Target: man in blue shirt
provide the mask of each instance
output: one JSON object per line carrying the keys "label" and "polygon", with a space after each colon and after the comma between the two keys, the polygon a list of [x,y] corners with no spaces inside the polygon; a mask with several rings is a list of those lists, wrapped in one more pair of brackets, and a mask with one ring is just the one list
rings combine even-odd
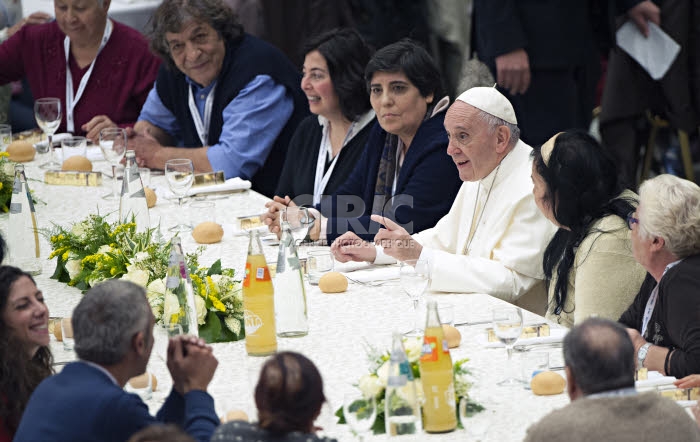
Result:
{"label": "man in blue shirt", "polygon": [[299,86],[301,78],[298,72],[279,50],[256,38],[244,33],[232,10],[218,0],[165,0],[152,18],[151,47],[164,61],[153,89],[149,95],[136,124],[129,148],[136,150],[139,165],[161,169],[169,158],[191,158],[197,171],[223,170],[226,178],[239,177],[252,181],[253,189],[269,196],[273,195],[284,160],[288,143],[297,125],[308,113],[308,104]]}
{"label": "man in blue shirt", "polygon": [[196,440],[208,442],[219,421],[215,412],[213,399],[206,391],[218,364],[211,348],[198,338],[179,336],[169,341],[167,365],[173,379],[173,389],[156,416],[151,416],[147,406],[137,395],[124,392],[123,387],[130,378],[144,373],[153,347],[154,318],[143,288],[131,282],[119,280],[109,280],[94,287],[84,296],[74,311],[72,317],[75,350],[80,360],[69,364],[58,374],[44,380],[33,393],[25,410],[14,440],[31,442],[72,441],[124,441],[143,428],[160,422],[177,424]]}

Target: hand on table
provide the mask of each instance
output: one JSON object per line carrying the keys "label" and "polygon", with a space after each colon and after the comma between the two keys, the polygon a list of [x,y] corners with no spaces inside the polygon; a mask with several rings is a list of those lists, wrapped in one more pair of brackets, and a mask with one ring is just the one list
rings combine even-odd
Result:
{"label": "hand on table", "polygon": [[673,384],[678,388],[685,388],[700,387],[700,374],[693,374],[677,380]]}
{"label": "hand on table", "polygon": [[206,344],[202,339],[190,336],[177,336],[169,340],[168,350],[167,365],[173,380],[173,386],[180,394],[184,394],[192,390],[200,390],[205,391],[212,379],[218,363],[217,359],[213,355],[212,347]]}
{"label": "hand on table", "polygon": [[376,235],[374,240],[375,244],[382,246],[384,253],[400,261],[404,261],[419,258],[422,250],[422,245],[413,239],[409,233],[402,227],[395,222],[385,217],[377,215],[372,215],[370,219],[385,226],[385,228],[380,229]]}
{"label": "hand on table", "polygon": [[118,127],[115,123],[111,121],[111,119],[105,115],[101,115],[93,117],[89,122],[82,125],[81,129],[86,132],[86,138],[90,139],[93,143],[98,144],[99,142],[99,135],[101,130],[112,127]]}
{"label": "hand on table", "polygon": [[523,49],[516,49],[516,50],[496,57],[495,60],[497,75],[497,82],[499,86],[508,90],[511,95],[523,94],[528,90],[531,79],[531,73],[529,65],[529,58],[527,52]]}
{"label": "hand on table", "polygon": [[157,139],[152,134],[149,128],[140,131],[135,129],[127,128],[128,144],[127,149],[135,151],[137,163],[139,167],[147,167],[153,169],[164,169],[164,162],[157,158],[158,151],[163,147]]}
{"label": "hand on table", "polygon": [[342,263],[351,261],[362,262],[374,262],[376,258],[376,249],[374,245],[361,239],[354,232],[346,232],[335,240],[330,247],[331,252],[336,260]]}

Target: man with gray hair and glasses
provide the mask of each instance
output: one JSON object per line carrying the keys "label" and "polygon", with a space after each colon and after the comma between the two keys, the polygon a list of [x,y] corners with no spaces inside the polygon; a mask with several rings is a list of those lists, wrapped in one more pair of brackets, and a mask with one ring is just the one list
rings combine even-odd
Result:
{"label": "man with gray hair and glasses", "polygon": [[122,389],[130,378],[145,372],[153,345],[153,329],[155,320],[142,287],[127,281],[111,280],[97,285],[87,292],[73,312],[72,320],[76,352],[80,360],[69,364],[58,374],[43,381],[34,392],[26,408],[14,441],[124,441],[141,429],[157,422],[177,424],[197,440],[208,442],[219,421],[215,412],[213,399],[206,391],[218,363],[212,353],[212,349],[198,338],[178,336],[169,341],[167,365],[173,380],[173,389],[156,416],[151,416],[147,406],[137,395],[127,393]]}
{"label": "man with gray hair and glasses", "polygon": [[573,442],[596,441],[632,442],[647,441],[682,441],[687,442],[700,441],[700,433],[695,423],[685,411],[673,401],[663,397],[655,391],[637,394],[635,387],[635,357],[633,345],[624,327],[610,320],[594,317],[586,320],[571,329],[564,339],[563,348],[568,394],[571,400],[570,404],[549,414],[528,429],[524,442]]}

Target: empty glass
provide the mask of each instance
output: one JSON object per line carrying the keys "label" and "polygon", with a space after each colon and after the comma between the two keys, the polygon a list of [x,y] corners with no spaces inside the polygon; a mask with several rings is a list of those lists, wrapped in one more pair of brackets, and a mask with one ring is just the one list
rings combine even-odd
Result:
{"label": "empty glass", "polygon": [[345,394],[344,398],[343,409],[344,416],[346,421],[360,441],[364,441],[364,434],[368,432],[374,424],[377,412],[376,401],[373,396],[367,397],[357,390],[356,392]]}
{"label": "empty glass", "polygon": [[62,161],[65,162],[69,158],[75,156],[79,156],[86,157],[87,145],[87,139],[84,137],[78,136],[74,136],[61,140],[61,151]]}
{"label": "empty glass", "polygon": [[54,151],[52,140],[53,135],[60,125],[62,116],[60,99],[51,97],[36,99],[34,106],[34,114],[38,125],[47,136],[47,150],[41,149],[41,153],[49,152],[49,160],[39,167],[47,169],[52,168],[60,168],[61,165],[56,161]]}
{"label": "empty glass", "polygon": [[[194,169],[192,161],[188,159],[172,159],[165,162],[165,174],[171,191],[177,196],[179,209],[178,213],[183,214],[182,201],[192,186],[194,178]],[[186,232],[192,230],[191,226],[185,223],[180,223],[170,229],[172,231]]]}
{"label": "empty glass", "polygon": [[400,264],[400,284],[402,288],[413,302],[413,329],[403,334],[406,336],[422,336],[422,333],[418,316],[418,305],[429,283],[429,266],[420,266],[416,267],[417,260],[406,260]]}
{"label": "empty glass", "polygon": [[313,250],[308,252],[307,257],[307,268],[308,280],[311,285],[318,285],[320,279],[324,274],[333,270],[334,264],[334,259],[329,249],[324,250]]}
{"label": "empty glass", "polygon": [[12,130],[10,125],[6,124],[0,124],[0,152],[4,152],[12,141]]}
{"label": "empty glass", "polygon": [[127,143],[127,134],[125,130],[121,128],[107,128],[100,131],[99,138],[99,144],[104,157],[111,165],[112,173],[112,191],[102,197],[105,199],[112,200],[116,200],[120,197],[119,193],[120,189],[118,185],[116,173],[116,167],[123,159],[126,151]]}
{"label": "empty glass", "polygon": [[[493,329],[496,336],[505,346],[507,351],[507,370],[512,371],[511,358],[514,344],[520,336],[523,328],[523,319],[521,309],[516,307],[502,307],[493,309]],[[515,377],[511,376],[498,383],[498,385],[505,386],[518,386],[522,385],[521,380]]]}
{"label": "empty glass", "polygon": [[63,345],[64,350],[71,351],[74,347],[74,338],[72,324],[70,316],[65,318],[62,318],[60,323]]}

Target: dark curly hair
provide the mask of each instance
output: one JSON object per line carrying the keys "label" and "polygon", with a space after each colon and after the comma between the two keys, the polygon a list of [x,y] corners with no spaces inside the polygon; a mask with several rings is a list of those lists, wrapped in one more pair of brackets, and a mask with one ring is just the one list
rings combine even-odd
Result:
{"label": "dark curly hair", "polygon": [[150,40],[150,49],[163,60],[170,69],[178,69],[173,61],[165,35],[167,33],[180,33],[183,26],[192,20],[209,24],[227,44],[235,44],[242,40],[244,33],[243,27],[240,23],[235,12],[221,0],[165,0],[156,10],[149,22],[149,28],[147,34]]}
{"label": "dark curly hair", "polygon": [[544,253],[543,266],[547,286],[556,268],[557,278],[554,290],[553,305],[548,306],[557,316],[562,312],[567,298],[569,273],[574,263],[576,250],[585,237],[591,233],[592,225],[600,219],[609,215],[615,215],[625,220],[627,215],[635,210],[636,200],[619,196],[623,190],[616,165],[609,153],[590,135],[582,131],[572,131],[558,134],[548,164],[545,164],[541,154],[541,147],[535,147],[532,154],[536,171],[543,179],[547,186],[545,198],[551,207],[557,223],[566,228],[559,228],[549,243]]}
{"label": "dark curly hair", "polygon": [[343,116],[350,121],[354,121],[361,115],[368,111],[371,107],[363,76],[365,68],[373,52],[357,31],[349,28],[331,30],[310,38],[304,45],[302,49],[304,56],[313,51],[318,51],[324,58],[327,64],[330,77],[333,84],[334,91],[338,97],[339,105]]}
{"label": "dark curly hair", "polygon": [[0,420],[9,429],[11,434],[15,432],[21,419],[22,414],[33,391],[43,379],[53,374],[52,363],[52,355],[48,347],[40,347],[31,359],[27,358],[27,352],[23,343],[16,339],[3,319],[4,314],[13,284],[22,277],[27,277],[34,282],[33,278],[27,273],[18,268],[10,266],[0,266]]}
{"label": "dark curly hair", "polygon": [[255,400],[258,411],[259,427],[275,434],[285,434],[296,431],[308,433],[320,411],[322,405],[325,401],[322,378],[318,370],[310,360],[301,354],[293,352],[280,352],[270,358],[263,366],[258,383],[255,389]]}
{"label": "dark curly hair", "polygon": [[445,95],[440,72],[435,62],[426,50],[418,43],[410,39],[406,38],[379,49],[369,61],[365,70],[365,78],[367,91],[369,91],[371,80],[376,72],[402,72],[419,91],[422,97],[427,97],[433,93],[435,103]]}

